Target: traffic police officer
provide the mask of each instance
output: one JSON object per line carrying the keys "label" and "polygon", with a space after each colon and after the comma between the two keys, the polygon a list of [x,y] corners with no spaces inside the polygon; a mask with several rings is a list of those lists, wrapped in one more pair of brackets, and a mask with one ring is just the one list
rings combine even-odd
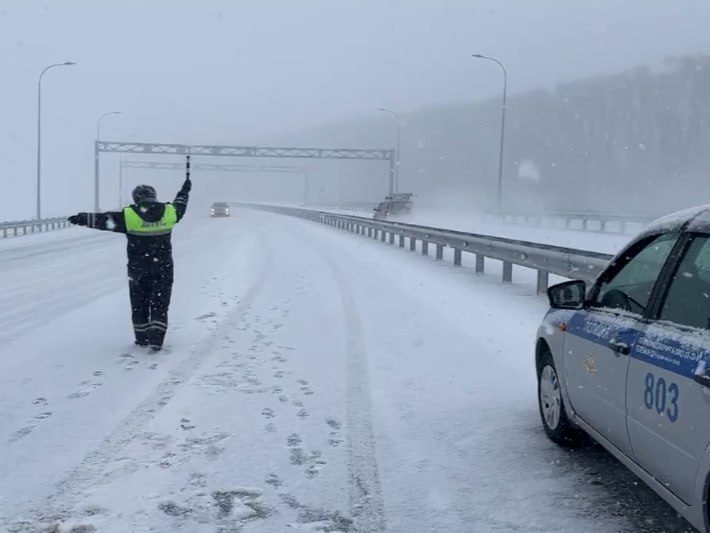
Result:
{"label": "traffic police officer", "polygon": [[128,273],[133,325],[135,334],[135,343],[140,346],[149,346],[155,353],[161,349],[167,331],[169,306],[173,281],[173,264],[171,238],[172,229],[185,215],[191,187],[189,173],[181,189],[172,203],[158,202],[155,189],[148,185],[139,185],[132,191],[133,204],[118,212],[92,213],[81,212],[68,218],[70,223],[96,229],[127,234]]}

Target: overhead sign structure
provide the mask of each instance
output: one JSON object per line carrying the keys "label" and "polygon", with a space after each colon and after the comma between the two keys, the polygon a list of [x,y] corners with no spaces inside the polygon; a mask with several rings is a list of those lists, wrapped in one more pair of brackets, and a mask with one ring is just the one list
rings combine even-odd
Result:
{"label": "overhead sign structure", "polygon": [[[309,192],[310,188],[309,179],[309,173],[307,167],[274,165],[252,165],[221,163],[197,163],[192,165],[192,170],[203,171],[233,172],[274,173],[282,173],[299,174],[304,177],[304,204],[309,205]],[[122,197],[123,185],[123,169],[127,168],[161,170],[180,170],[184,169],[184,164],[177,162],[166,162],[127,160],[120,160],[119,179],[119,205],[123,205]]]}
{"label": "overhead sign structure", "polygon": [[[155,155],[175,155],[245,157],[268,158],[325,159],[374,160],[389,161],[389,193],[394,194],[395,190],[395,149],[319,148],[237,146],[213,145],[193,145],[107,141],[96,140],[95,145],[95,157],[97,161],[100,153],[113,153]],[[99,212],[99,178],[97,170],[95,177],[95,209]]]}

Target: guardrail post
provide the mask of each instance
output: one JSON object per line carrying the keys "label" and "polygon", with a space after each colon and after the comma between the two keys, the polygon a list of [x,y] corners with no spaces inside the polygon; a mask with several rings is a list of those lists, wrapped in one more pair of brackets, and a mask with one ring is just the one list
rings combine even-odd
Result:
{"label": "guardrail post", "polygon": [[395,240],[395,236],[394,232],[390,232],[389,235],[389,244],[394,244]]}
{"label": "guardrail post", "polygon": [[405,246],[405,239],[404,234],[400,234],[399,237],[399,247],[402,248]]}
{"label": "guardrail post", "polygon": [[509,262],[505,261],[503,263],[503,272],[502,279],[503,283],[511,283],[512,281],[512,272],[513,264]]}
{"label": "guardrail post", "polygon": [[429,242],[424,240],[422,242],[422,255],[428,255],[428,248]]}
{"label": "guardrail post", "polygon": [[603,219],[601,219],[600,222],[601,231],[604,232],[606,231],[606,223],[607,221]]}
{"label": "guardrail post", "polygon": [[387,233],[384,229],[382,230],[381,231],[381,235],[380,235],[382,243],[386,241]]}
{"label": "guardrail post", "polygon": [[485,261],[485,256],[481,254],[476,254],[475,267],[475,272],[478,274],[482,274],[484,273]]}
{"label": "guardrail post", "polygon": [[410,237],[410,251],[416,251],[416,240],[414,237]]}
{"label": "guardrail post", "polygon": [[458,248],[454,250],[454,266],[461,266],[462,262],[462,251]]}
{"label": "guardrail post", "polygon": [[442,260],[443,258],[443,254],[444,246],[441,244],[437,244],[436,247],[436,259],[438,260]]}
{"label": "guardrail post", "polygon": [[545,271],[537,271],[537,278],[536,291],[537,295],[546,293],[549,283],[549,273]]}

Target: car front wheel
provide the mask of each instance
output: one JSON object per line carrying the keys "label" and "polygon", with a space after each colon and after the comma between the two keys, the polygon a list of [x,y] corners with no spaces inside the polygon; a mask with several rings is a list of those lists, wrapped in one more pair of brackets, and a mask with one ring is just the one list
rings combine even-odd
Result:
{"label": "car front wheel", "polygon": [[567,415],[562,394],[560,382],[551,353],[544,353],[538,372],[538,403],[543,426],[548,437],[554,442],[561,446],[568,447],[577,447],[586,442],[585,434],[579,429],[573,426]]}

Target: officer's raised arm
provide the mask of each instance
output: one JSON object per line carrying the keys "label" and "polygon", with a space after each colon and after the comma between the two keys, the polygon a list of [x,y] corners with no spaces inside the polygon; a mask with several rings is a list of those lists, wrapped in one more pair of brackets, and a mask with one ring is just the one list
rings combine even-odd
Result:
{"label": "officer's raised arm", "polygon": [[178,221],[183,217],[186,211],[192,184],[192,183],[188,176],[185,180],[180,190],[177,194],[173,203],[175,207],[177,213],[177,217]]}

